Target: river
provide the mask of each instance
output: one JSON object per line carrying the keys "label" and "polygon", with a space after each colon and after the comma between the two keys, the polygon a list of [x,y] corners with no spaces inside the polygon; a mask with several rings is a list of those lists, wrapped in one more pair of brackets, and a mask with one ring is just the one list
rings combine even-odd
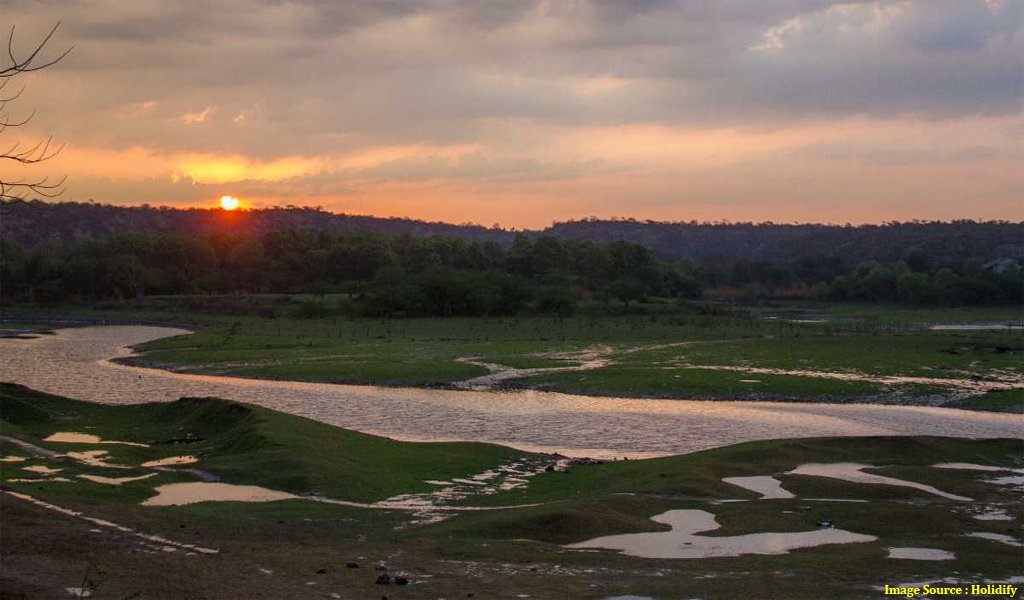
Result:
{"label": "river", "polygon": [[907,435],[934,435],[979,438],[1024,437],[1024,415],[986,413],[945,408],[856,404],[698,401],[593,397],[538,391],[483,391],[377,387],[261,380],[232,377],[178,374],[162,370],[124,366],[109,360],[131,354],[128,346],[187,332],[173,328],[137,326],[96,326],[56,330],[56,334],[30,339],[0,339],[0,380],[71,398],[115,404],[168,401],[184,396],[212,396],[245,402],[339,426],[404,440],[431,441],[463,440],[498,443],[524,449],[600,458],[623,457],[637,458],[682,453],[754,440],[822,436]]}

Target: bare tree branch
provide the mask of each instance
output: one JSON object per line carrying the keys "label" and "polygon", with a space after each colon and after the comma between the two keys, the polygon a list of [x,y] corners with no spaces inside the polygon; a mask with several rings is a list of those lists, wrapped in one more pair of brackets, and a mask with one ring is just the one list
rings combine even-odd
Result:
{"label": "bare tree branch", "polygon": [[62,22],[57,23],[31,53],[27,58],[21,59],[16,58],[13,47],[15,34],[15,26],[11,27],[8,42],[8,56],[12,64],[0,70],[0,78],[7,78],[12,77],[20,73],[30,72],[40,70],[56,64],[65,57],[73,50],[74,46],[69,47],[66,51],[57,57],[42,64],[37,65],[33,65],[40,52],[46,45],[60,26]]}
{"label": "bare tree branch", "polygon": [[[25,118],[13,118],[8,111],[10,103],[18,99],[24,91],[24,86],[11,96],[2,92],[13,78],[21,74],[37,71],[54,65],[66,57],[72,50],[73,46],[54,58],[48,60],[41,58],[41,54],[61,25],[59,21],[26,57],[20,59],[14,50],[16,29],[13,25],[8,36],[7,55],[10,65],[0,66],[0,134],[8,129],[24,126],[36,115],[35,109]],[[54,198],[64,193],[66,177],[53,182],[48,175],[38,179],[12,179],[0,173],[0,209],[8,209],[17,203],[35,207],[46,206],[41,203],[31,201],[35,197]],[[22,148],[22,142],[16,141],[6,152],[0,153],[0,163],[12,162],[22,165],[33,165],[51,159],[63,150],[63,144],[53,150],[52,136],[27,148]]]}

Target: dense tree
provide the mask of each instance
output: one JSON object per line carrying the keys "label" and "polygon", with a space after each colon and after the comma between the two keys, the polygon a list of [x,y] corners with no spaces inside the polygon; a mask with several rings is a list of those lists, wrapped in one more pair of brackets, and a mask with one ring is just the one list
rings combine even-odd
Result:
{"label": "dense tree", "polygon": [[[509,315],[530,311],[566,315],[574,310],[578,300],[605,288],[615,290],[626,305],[648,295],[694,298],[700,293],[698,284],[675,264],[660,261],[642,247],[617,241],[611,246],[543,237],[535,243],[525,239],[508,251],[493,243],[364,232],[342,234],[320,231],[278,231],[260,235],[225,233],[188,237],[175,234],[154,236],[126,235],[72,242],[53,241],[26,250],[14,242],[3,242],[0,291],[5,299],[54,301],[123,300],[148,295],[248,293],[300,293],[355,292],[354,311],[377,316],[422,315]],[[311,304],[302,314],[312,315],[316,310]]]}

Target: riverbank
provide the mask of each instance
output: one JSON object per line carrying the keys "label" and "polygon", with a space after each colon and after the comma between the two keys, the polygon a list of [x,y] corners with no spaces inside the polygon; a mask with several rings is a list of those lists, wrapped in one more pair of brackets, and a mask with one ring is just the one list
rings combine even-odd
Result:
{"label": "riverbank", "polygon": [[954,435],[972,437],[1018,437],[1024,423],[1021,416],[945,408],[804,402],[713,402],[568,395],[557,392],[427,389],[420,387],[388,388],[242,378],[222,375],[175,373],[166,370],[124,366],[110,360],[130,353],[126,348],[161,339],[190,339],[184,330],[139,326],[103,326],[57,330],[55,335],[29,339],[1,339],[0,379],[20,383],[49,393],[111,404],[136,404],[147,401],[174,401],[181,397],[213,396],[250,403],[341,427],[408,440],[470,440],[575,456],[649,456],[687,452],[751,440],[785,437],[873,435]]}
{"label": "riverbank", "polygon": [[16,318],[49,326],[111,324],[175,325],[195,331],[189,336],[156,340],[138,345],[139,356],[119,358],[126,364],[165,369],[180,373],[220,375],[278,381],[296,381],[434,389],[533,389],[602,397],[901,404],[1024,413],[1024,332],[1017,330],[939,330],[875,327],[839,322],[810,322],[717,315],[641,315],[599,318],[497,318],[378,320],[333,318],[289,319],[157,314],[24,314]]}
{"label": "riverbank", "polygon": [[499,392],[533,391],[605,398],[619,398],[626,397],[638,399],[683,400],[710,402],[780,402],[838,404],[874,404],[879,405],[941,407],[993,412],[1024,413],[1024,397],[1020,398],[1014,389],[1011,394],[991,392],[981,396],[965,398],[948,395],[910,396],[898,393],[799,396],[748,391],[718,395],[708,394],[682,396],[671,392],[647,392],[632,390],[623,393],[615,391],[572,386],[572,382],[565,384],[535,382],[525,378],[502,382],[484,387],[466,387],[462,382],[446,383],[423,383],[411,386],[406,382],[381,380],[310,378],[254,374],[236,375],[230,372],[210,371],[173,363],[156,361],[144,353],[112,359],[112,363],[126,366],[164,370],[171,373],[225,375],[260,381],[319,383],[349,386],[369,386],[400,389],[414,387],[430,390],[487,390]]}
{"label": "riverbank", "polygon": [[[363,597],[598,598],[627,594],[661,598],[810,597],[858,598],[873,595],[881,585],[954,578],[963,582],[1008,582],[1018,575],[1023,511],[1019,493],[995,481],[1021,470],[1020,441],[916,437],[771,440],[652,460],[563,462],[557,458],[492,446],[457,444],[405,444],[334,428],[254,406],[211,399],[122,406],[71,401],[10,385],[0,387],[0,435],[20,440],[20,446],[0,437],[0,515],[4,523],[2,593],[63,598],[67,588],[86,587],[97,597],[148,597],[359,598]],[[721,527],[695,541],[730,540],[739,555],[710,558],[644,558],[609,550],[568,547],[605,536],[668,530],[650,518],[672,511],[709,512]],[[254,486],[283,495],[261,502],[209,500],[194,504],[153,502],[173,485],[204,482],[192,470],[213,474],[222,486]],[[817,532],[826,518],[836,530],[853,532],[864,540],[800,548],[777,554],[756,554],[743,536]],[[896,479],[882,486],[793,473],[806,463],[862,463],[870,473]],[[953,556],[945,561],[890,559],[890,548],[925,548]],[[771,499],[736,483],[771,477],[791,496]],[[154,470],[150,462],[190,456],[195,461]],[[987,471],[936,466],[950,463],[981,465]],[[442,520],[423,516],[446,506]],[[24,445],[45,449],[47,454],[29,452]],[[77,430],[94,438],[68,437]]]}

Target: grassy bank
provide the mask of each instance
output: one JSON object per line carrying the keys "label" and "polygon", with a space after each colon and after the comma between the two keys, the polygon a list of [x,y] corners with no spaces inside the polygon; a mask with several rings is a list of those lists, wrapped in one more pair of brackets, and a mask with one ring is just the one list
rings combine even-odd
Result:
{"label": "grassy bank", "polygon": [[[965,535],[972,532],[1000,533],[1020,542],[1024,507],[1016,491],[986,482],[993,474],[932,468],[937,462],[958,461],[1020,468],[1022,446],[1020,440],[963,440],[947,438],[842,438],[756,442],[674,457],[576,466],[532,476],[525,487],[453,502],[487,506],[533,505],[515,509],[457,514],[437,524],[415,525],[411,513],[330,505],[302,499],[262,503],[211,502],[182,506],[140,506],[162,484],[196,480],[196,473],[178,470],[118,486],[96,484],[77,475],[130,476],[147,471],[90,467],[64,457],[38,457],[9,441],[0,441],[3,456],[24,456],[23,462],[0,462],[2,488],[169,540],[219,550],[213,555],[170,549],[2,494],[4,594],[55,597],[91,578],[97,597],[163,597],[342,598],[389,597],[598,598],[629,593],[661,598],[822,597],[850,598],[876,595],[875,586],[951,576],[964,582],[999,581],[1020,573],[1020,548]],[[131,466],[155,458],[188,453],[199,458],[193,466],[228,483],[258,484],[272,489],[368,501],[425,490],[424,479],[463,477],[531,456],[505,448],[476,444],[404,444],[360,434],[237,403],[209,399],[140,406],[105,406],[53,397],[15,386],[0,387],[0,434],[59,453],[99,448],[110,451],[106,460]],[[692,560],[635,558],[611,551],[577,552],[560,546],[604,535],[666,529],[648,519],[668,509],[695,508],[713,513],[722,527],[707,536],[811,530],[826,516],[843,529],[879,537],[873,542],[802,549],[785,554]],[[784,474],[804,462],[854,461],[878,466],[873,472],[935,486],[943,491],[973,498],[973,503],[957,502],[912,489]],[[796,499],[756,500],[757,494],[721,481],[724,476],[774,475]],[[954,561],[928,562],[887,559],[887,547],[936,547],[956,554]],[[45,442],[56,431],[86,431],[107,440],[146,443],[149,447]],[[410,580],[409,586],[377,586],[377,564]],[[49,482],[23,468],[43,464],[71,481]],[[997,507],[1010,515],[1010,521],[978,521],[975,513]],[[818,502],[812,498],[839,498],[851,502]]]}
{"label": "grassy bank", "polygon": [[[587,314],[570,317],[447,318],[374,320],[330,316],[307,319],[217,315],[169,310],[163,312],[74,310],[72,314],[88,322],[127,320],[188,325],[195,334],[159,340],[141,346],[135,363],[186,372],[327,382],[387,385],[444,386],[487,374],[489,370],[464,358],[519,369],[575,366],[586,357],[600,357],[605,363],[594,370],[536,373],[501,384],[590,394],[689,398],[925,402],[994,410],[1024,410],[1014,392],[983,396],[984,386],[968,391],[948,381],[965,379],[1015,381],[1024,388],[1024,334],[1020,331],[928,331],[919,324],[956,318],[961,322],[985,321],[1010,314],[1000,309],[891,309],[830,306],[828,311],[861,310],[822,322],[798,322],[785,318],[765,319],[763,309],[740,309],[714,305],[651,304],[633,308],[647,314]],[[8,322],[69,314],[54,308],[52,313],[8,311]],[[879,377],[922,377],[937,380],[925,383],[879,381]],[[847,380],[830,377],[837,372],[852,376]],[[779,370],[768,374],[757,369]]]}

